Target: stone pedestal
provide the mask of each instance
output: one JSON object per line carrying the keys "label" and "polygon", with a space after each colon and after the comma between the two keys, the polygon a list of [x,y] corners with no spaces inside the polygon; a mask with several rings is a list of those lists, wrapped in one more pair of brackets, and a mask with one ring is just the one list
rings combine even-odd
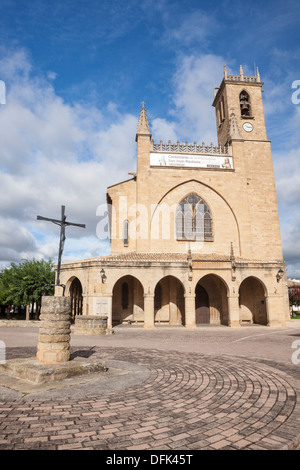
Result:
{"label": "stone pedestal", "polygon": [[83,335],[107,335],[107,322],[108,316],[103,316],[95,315],[91,316],[77,315],[75,318],[75,325],[74,334]]}
{"label": "stone pedestal", "polygon": [[70,353],[70,336],[71,314],[71,297],[64,297],[44,296],[42,299],[42,306],[40,319],[42,322],[39,333],[39,337],[37,349],[37,361],[46,364],[55,364],[69,361]]}

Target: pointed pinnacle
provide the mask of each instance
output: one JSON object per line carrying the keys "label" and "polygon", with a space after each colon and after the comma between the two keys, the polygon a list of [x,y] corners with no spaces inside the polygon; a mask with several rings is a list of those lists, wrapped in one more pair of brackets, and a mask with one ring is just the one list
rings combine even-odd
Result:
{"label": "pointed pinnacle", "polygon": [[139,118],[137,131],[137,135],[151,135],[150,131],[149,126],[147,115],[145,107],[145,102],[142,102],[142,107]]}

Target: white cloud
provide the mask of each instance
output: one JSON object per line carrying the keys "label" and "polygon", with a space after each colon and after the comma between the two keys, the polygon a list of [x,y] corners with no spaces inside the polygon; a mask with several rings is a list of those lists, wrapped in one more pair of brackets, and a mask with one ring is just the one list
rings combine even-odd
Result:
{"label": "white cloud", "polygon": [[166,41],[179,44],[181,47],[184,46],[199,44],[203,47],[204,43],[206,43],[208,38],[216,34],[218,27],[218,23],[213,16],[203,11],[192,11],[181,16],[180,21],[174,24],[174,20],[169,18],[168,8],[165,11],[165,31],[162,38],[164,42]]}
{"label": "white cloud", "polygon": [[178,138],[178,134],[177,125],[175,122],[169,122],[165,119],[161,118],[156,118],[151,121],[151,132],[155,141],[155,142],[159,142],[161,140],[164,142],[171,140],[171,142],[176,142]]}
{"label": "white cloud", "polygon": [[135,144],[134,140],[138,116],[120,115],[115,104],[111,103],[102,112],[88,103],[69,105],[56,95],[51,83],[47,79],[31,75],[32,68],[24,52],[17,52],[0,61],[0,76],[5,78],[8,90],[7,104],[0,109],[0,139],[1,143],[0,170],[1,195],[0,204],[1,217],[0,224],[0,250],[2,262],[14,261],[22,257],[57,257],[59,229],[56,225],[35,220],[37,215],[59,219],[61,204],[66,206],[67,220],[79,223],[85,223],[87,227],[83,236],[82,229],[67,227],[67,241],[65,247],[65,254],[76,259],[82,256],[86,257],[101,254],[101,248],[107,253],[107,245],[99,242],[96,236],[96,226],[98,222],[96,211],[98,205],[105,202],[106,187],[120,180],[128,178],[128,171],[135,171]]}
{"label": "white cloud", "polygon": [[[288,276],[293,277],[300,277],[300,218],[299,214],[300,196],[300,153],[299,146],[293,148],[294,140],[289,147],[283,146],[280,153],[277,152],[273,154],[274,168],[277,197],[279,209],[280,221],[284,259],[286,260]],[[294,125],[291,122],[291,127]]]}
{"label": "white cloud", "polygon": [[195,140],[200,143],[204,141],[208,143],[212,142],[216,143],[216,129],[215,110],[212,106],[214,95],[214,87],[219,86],[222,80],[223,69],[224,65],[224,58],[213,55],[202,55],[198,56],[193,55],[181,58],[179,67],[174,78],[174,100],[175,108],[172,115],[177,116],[177,128],[181,140]]}

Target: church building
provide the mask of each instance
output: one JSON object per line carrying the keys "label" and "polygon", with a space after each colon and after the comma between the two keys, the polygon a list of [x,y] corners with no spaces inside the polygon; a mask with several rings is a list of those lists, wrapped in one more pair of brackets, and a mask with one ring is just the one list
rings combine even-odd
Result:
{"label": "church building", "polygon": [[[156,142],[152,139],[144,102],[140,113],[136,134],[137,156],[136,172],[130,174],[130,178],[107,188],[107,208],[110,232],[111,255],[62,264],[60,278],[65,287],[65,295],[72,297],[73,316],[108,315],[108,329],[120,324],[142,325],[146,328],[153,328],[157,325],[182,325],[189,329],[201,324],[224,325],[232,327],[253,323],[281,328],[289,318],[288,290],[282,248],[270,142],[267,138],[262,97],[262,84],[258,70],[255,76],[245,76],[241,66],[239,75],[229,75],[224,66],[224,76],[211,104],[215,107],[218,144],[167,142]],[[56,295],[61,295],[62,288],[56,287]]]}

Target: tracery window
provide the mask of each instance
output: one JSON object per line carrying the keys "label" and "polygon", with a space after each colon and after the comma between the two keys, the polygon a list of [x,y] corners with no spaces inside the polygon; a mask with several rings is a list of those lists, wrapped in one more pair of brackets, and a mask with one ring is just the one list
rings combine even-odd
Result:
{"label": "tracery window", "polygon": [[177,240],[204,241],[213,241],[212,226],[212,219],[209,207],[204,200],[197,195],[193,193],[190,194],[181,201],[177,207],[176,214],[176,234]]}

